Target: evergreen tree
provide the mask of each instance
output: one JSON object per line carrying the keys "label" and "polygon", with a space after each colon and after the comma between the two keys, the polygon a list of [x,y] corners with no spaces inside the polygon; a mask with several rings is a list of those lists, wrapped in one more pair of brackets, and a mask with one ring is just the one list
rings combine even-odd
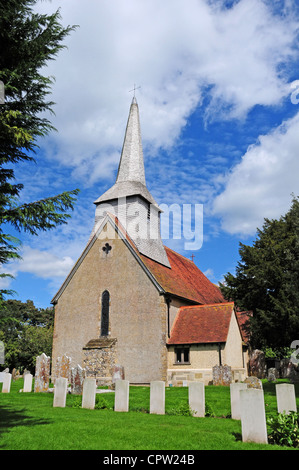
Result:
{"label": "evergreen tree", "polygon": [[[20,195],[23,185],[16,182],[14,168],[16,164],[26,161],[33,161],[38,147],[37,139],[44,136],[54,129],[50,121],[43,115],[45,111],[53,112],[52,107],[54,103],[49,100],[49,96],[53,79],[42,74],[49,60],[53,60],[63,47],[63,40],[75,28],[70,26],[64,28],[60,23],[60,15],[58,11],[50,15],[44,15],[34,12],[33,8],[38,0],[0,0],[0,81],[4,83],[5,98],[0,107],[0,263],[4,264],[14,258],[19,257],[18,252],[19,240],[8,233],[9,225],[20,232],[24,231],[34,235],[43,230],[48,230],[66,222],[69,216],[68,211],[72,210],[78,190],[74,190],[26,204],[20,204]],[[2,272],[1,277],[8,275]]]}
{"label": "evergreen tree", "polygon": [[262,230],[258,230],[258,236],[252,246],[240,243],[239,253],[242,260],[238,262],[235,276],[229,273],[225,276],[225,281],[221,286],[222,293],[228,299],[235,301],[237,307],[241,310],[250,310],[253,314],[250,320],[251,343],[253,347],[262,349],[269,348],[277,351],[289,348],[292,342],[299,339],[299,199],[294,197],[289,211],[278,220],[265,219]]}

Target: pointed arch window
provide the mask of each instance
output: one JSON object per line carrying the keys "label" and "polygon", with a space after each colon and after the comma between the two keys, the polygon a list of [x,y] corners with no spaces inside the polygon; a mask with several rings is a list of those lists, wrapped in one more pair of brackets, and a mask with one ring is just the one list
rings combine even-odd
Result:
{"label": "pointed arch window", "polygon": [[101,312],[101,336],[108,336],[109,330],[109,308],[110,296],[109,292],[106,290],[102,293]]}

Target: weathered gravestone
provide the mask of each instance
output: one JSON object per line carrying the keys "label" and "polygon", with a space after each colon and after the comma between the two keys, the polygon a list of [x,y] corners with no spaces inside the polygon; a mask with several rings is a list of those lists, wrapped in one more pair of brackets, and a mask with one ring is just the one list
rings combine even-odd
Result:
{"label": "weathered gravestone", "polygon": [[296,401],[295,388],[293,384],[281,383],[283,384],[276,384],[276,388],[277,406],[278,413],[283,413],[284,411],[287,415],[291,411],[297,412],[297,406]]}
{"label": "weathered gravestone", "polygon": [[50,357],[46,356],[43,352],[41,355],[36,358],[35,382],[34,387],[34,392],[47,392],[49,388],[50,368]]}
{"label": "weathered gravestone", "polygon": [[56,362],[55,373],[55,377],[58,378],[60,377],[65,378],[69,381],[70,381],[71,366],[71,358],[68,356],[64,354],[63,356],[57,358]]}
{"label": "weathered gravestone", "polygon": [[189,383],[189,392],[188,397],[189,401],[189,405],[192,415],[196,417],[204,417],[205,415],[205,387],[203,382],[195,382],[195,381]]}
{"label": "weathered gravestone", "polygon": [[241,416],[242,438],[243,442],[251,442],[267,444],[268,442],[265,409],[263,390],[249,388],[245,390],[240,390],[240,412]]}
{"label": "weathered gravestone", "polygon": [[32,390],[32,386],[33,378],[32,374],[28,373],[26,373],[24,377],[24,385],[23,392],[31,392]]}
{"label": "weathered gravestone", "polygon": [[10,391],[11,384],[12,374],[8,373],[5,373],[5,374],[2,387],[2,393],[9,393]]}
{"label": "weathered gravestone", "polygon": [[213,385],[220,385],[229,386],[232,381],[232,374],[231,367],[227,365],[222,366],[218,365],[217,365],[213,367]]}
{"label": "weathered gravestone", "polygon": [[231,415],[232,419],[240,420],[241,418],[240,405],[240,390],[244,390],[248,388],[246,383],[231,383],[230,386],[230,391],[231,411]]}
{"label": "weathered gravestone", "polygon": [[129,408],[129,381],[125,380],[117,380],[115,383],[115,398],[114,411],[121,412],[127,412]]}
{"label": "weathered gravestone", "polygon": [[269,368],[267,372],[267,379],[269,382],[273,382],[277,380],[279,377],[279,371],[275,368]]}
{"label": "weathered gravestone", "polygon": [[291,369],[290,378],[290,382],[293,384],[298,384],[299,382],[299,376],[298,363],[296,366],[295,364],[292,370]]}
{"label": "weathered gravestone", "polygon": [[247,377],[243,382],[247,384],[247,388],[251,388],[258,389],[262,390],[262,384],[261,380],[256,377]]}
{"label": "weathered gravestone", "polygon": [[292,383],[298,382],[299,376],[299,371],[298,364],[293,363],[291,359],[289,358],[285,358],[281,360],[280,361],[280,377],[283,378],[289,378],[291,383],[294,382]]}
{"label": "weathered gravestone", "polygon": [[115,389],[115,384],[117,380],[125,380],[125,378],[124,367],[120,365],[116,365],[113,367],[112,376],[112,384],[111,388],[114,389]]}
{"label": "weathered gravestone", "polygon": [[94,409],[95,405],[96,390],[97,386],[96,383],[96,379],[88,377],[84,379],[83,385],[82,404],[82,408],[93,409]]}
{"label": "weathered gravestone", "polygon": [[249,361],[249,372],[251,376],[254,376],[260,378],[260,379],[265,378],[266,374],[266,364],[265,355],[263,351],[258,350],[254,350],[251,355]]}
{"label": "weathered gravestone", "polygon": [[165,414],[165,383],[162,381],[153,381],[150,385],[150,413],[153,414]]}
{"label": "weathered gravestone", "polygon": [[59,377],[58,379],[57,377],[55,381],[54,392],[53,407],[65,407],[66,403],[66,399],[68,383],[68,379],[64,377]]}
{"label": "weathered gravestone", "polygon": [[77,366],[71,369],[71,393],[74,394],[81,395],[83,391],[83,384],[84,380],[86,377],[86,371],[79,365],[77,365]]}

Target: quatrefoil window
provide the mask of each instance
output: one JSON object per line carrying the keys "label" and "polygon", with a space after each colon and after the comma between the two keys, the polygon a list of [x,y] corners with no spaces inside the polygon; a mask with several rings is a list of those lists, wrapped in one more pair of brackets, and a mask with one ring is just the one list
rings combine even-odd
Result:
{"label": "quatrefoil window", "polygon": [[105,243],[105,246],[103,247],[102,248],[103,251],[107,254],[111,251],[112,247],[108,244],[110,243]]}

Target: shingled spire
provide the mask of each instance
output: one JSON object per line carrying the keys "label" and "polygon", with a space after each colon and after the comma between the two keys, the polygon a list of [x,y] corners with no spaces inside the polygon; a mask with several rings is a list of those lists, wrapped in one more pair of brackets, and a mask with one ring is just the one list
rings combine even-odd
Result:
{"label": "shingled spire", "polygon": [[95,201],[95,205],[101,202],[109,202],[114,199],[139,194],[151,204],[158,206],[156,202],[146,187],[143,152],[141,134],[138,104],[134,95],[131,105],[122,149],[122,151],[117,176],[115,184],[99,198]]}
{"label": "shingled spire", "polygon": [[93,233],[100,224],[108,211],[113,212],[118,218],[141,253],[150,258],[160,263],[169,267],[169,262],[161,239],[160,230],[160,216],[161,210],[146,186],[142,144],[138,105],[134,95],[131,105],[122,149],[122,151],[116,181],[114,185],[99,198],[95,201],[96,207],[95,225]]}
{"label": "shingled spire", "polygon": [[135,97],[134,97],[131,104],[124,141],[117,176],[116,183],[126,181],[135,181],[140,183],[146,185],[144,168],[143,151],[142,146],[140,125],[138,104]]}

